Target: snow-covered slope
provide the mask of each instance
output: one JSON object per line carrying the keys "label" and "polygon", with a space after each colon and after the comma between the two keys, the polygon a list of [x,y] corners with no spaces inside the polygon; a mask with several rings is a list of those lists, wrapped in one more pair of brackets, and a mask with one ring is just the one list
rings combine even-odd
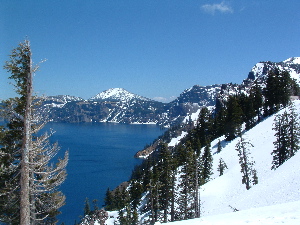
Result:
{"label": "snow-covered slope", "polygon": [[[250,209],[236,212],[203,217],[199,219],[193,219],[189,220],[170,223],[172,225],[225,225],[272,225],[277,224],[300,225],[300,201],[296,201],[292,202],[263,207]],[[162,224],[158,222],[154,224],[156,225]]]}
{"label": "snow-covered slope", "polygon": [[126,90],[122,88],[112,88],[102,92],[91,98],[88,100],[103,101],[118,101],[127,102],[133,99],[137,99],[145,101],[151,101],[150,99],[140,96],[136,94],[131,93]]}
{"label": "snow-covered slope", "polygon": [[[273,224],[277,223],[296,224],[300,224],[300,163],[300,152],[295,153],[297,154],[275,170],[271,170],[273,143],[275,140],[273,127],[274,115],[268,118],[244,134],[243,137],[252,143],[251,155],[255,162],[255,168],[258,174],[258,184],[253,186],[250,190],[246,190],[245,185],[241,183],[242,178],[237,151],[235,149],[238,139],[228,142],[220,139],[223,146],[221,153],[216,153],[218,140],[212,141],[213,162],[214,174],[211,181],[202,186],[200,190],[201,202],[201,218],[187,221],[174,222],[179,225],[184,224],[194,225],[192,224]],[[220,157],[224,160],[228,167],[223,176],[218,177],[218,164]],[[298,114],[300,113],[300,101],[295,101]],[[240,212],[233,212],[232,208],[236,208]]]}

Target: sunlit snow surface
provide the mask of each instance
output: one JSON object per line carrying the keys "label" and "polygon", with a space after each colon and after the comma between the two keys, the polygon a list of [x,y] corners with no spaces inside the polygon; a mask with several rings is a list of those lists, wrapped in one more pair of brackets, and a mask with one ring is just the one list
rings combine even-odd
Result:
{"label": "sunlit snow surface", "polygon": [[[198,219],[194,219],[183,221],[178,221],[169,224],[180,225],[199,225],[197,224],[206,225],[267,225],[281,224],[296,225],[300,225],[300,201],[293,202],[264,207],[256,208],[235,212],[210,216],[203,217]],[[162,224],[158,222],[154,225],[159,225]]]}
{"label": "sunlit snow surface", "polygon": [[[201,205],[201,218],[191,220],[174,222],[170,224],[180,225],[183,224],[193,225],[199,224],[203,225],[222,224],[238,225],[245,224],[256,225],[277,224],[279,223],[300,225],[300,151],[293,157],[275,170],[271,170],[272,162],[272,157],[271,153],[274,149],[275,133],[272,129],[275,115],[266,119],[243,135],[246,140],[251,142],[254,146],[251,150],[251,156],[255,162],[255,166],[258,176],[258,184],[253,186],[250,190],[246,190],[245,185],[241,183],[242,177],[238,157],[238,153],[235,149],[238,139],[229,142],[225,142],[223,137],[219,138],[223,147],[221,153],[216,153],[219,139],[214,140],[211,145],[213,156],[213,171],[212,180],[201,187],[200,191]],[[228,167],[223,176],[220,177],[217,170],[220,157],[224,160]],[[300,110],[300,101],[294,101],[299,115]],[[179,139],[183,136],[177,139],[173,139],[172,145],[177,144]],[[107,220],[108,225],[113,224],[114,219]],[[111,212],[112,216],[117,216],[116,212]],[[238,212],[233,212],[232,208],[238,209]]]}

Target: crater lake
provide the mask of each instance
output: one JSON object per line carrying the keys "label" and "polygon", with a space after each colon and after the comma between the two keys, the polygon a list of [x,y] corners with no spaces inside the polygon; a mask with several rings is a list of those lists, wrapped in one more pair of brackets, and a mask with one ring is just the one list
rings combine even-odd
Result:
{"label": "crater lake", "polygon": [[65,181],[59,188],[66,196],[66,205],[59,209],[63,213],[58,216],[59,224],[63,222],[68,225],[73,225],[75,221],[80,222],[80,216],[83,216],[83,211],[85,199],[88,198],[92,207],[92,200],[98,199],[98,207],[101,208],[104,203],[104,199],[107,188],[113,189],[122,182],[129,180],[132,171],[135,165],[140,164],[143,160],[134,158],[134,154],[138,151],[143,149],[146,144],[151,144],[153,140],[164,132],[159,126],[153,125],[105,123],[48,123],[44,129],[45,130],[53,129],[55,132],[51,138],[51,142],[58,142],[61,149],[58,155],[62,157],[65,151],[69,151],[69,161],[67,167],[67,177]]}

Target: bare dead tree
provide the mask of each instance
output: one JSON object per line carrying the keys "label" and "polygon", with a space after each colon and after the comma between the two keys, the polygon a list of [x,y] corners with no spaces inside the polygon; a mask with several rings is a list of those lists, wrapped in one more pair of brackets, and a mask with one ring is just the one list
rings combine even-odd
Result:
{"label": "bare dead tree", "polygon": [[5,69],[12,74],[9,78],[14,80],[17,94],[21,95],[11,104],[6,104],[12,106],[10,114],[12,118],[16,117],[22,122],[18,129],[22,132],[20,136],[22,136],[21,145],[19,150],[20,158],[16,158],[15,161],[18,161],[17,166],[20,172],[18,187],[16,190],[19,194],[19,208],[20,212],[19,216],[21,225],[38,224],[54,216],[59,207],[65,203],[65,197],[62,193],[58,191],[58,186],[63,183],[66,177],[66,167],[68,160],[68,152],[66,152],[63,159],[58,159],[57,165],[50,164],[56,156],[60,149],[57,144],[50,144],[49,140],[50,134],[46,133],[38,137],[38,133],[44,126],[47,122],[38,112],[33,94],[33,75],[37,68],[32,66],[30,42],[25,39],[24,43],[20,43],[18,47],[11,52],[10,61],[6,62]]}

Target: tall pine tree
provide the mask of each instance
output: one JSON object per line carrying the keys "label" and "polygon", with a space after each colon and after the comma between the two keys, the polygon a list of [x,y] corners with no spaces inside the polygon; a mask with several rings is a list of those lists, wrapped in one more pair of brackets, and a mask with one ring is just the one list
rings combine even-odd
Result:
{"label": "tall pine tree", "polygon": [[[37,68],[32,67],[31,50],[29,41],[25,41],[13,50],[9,61],[7,61],[4,67],[11,75],[9,78],[15,82],[15,91],[20,96],[6,101],[4,109],[6,113],[8,122],[4,137],[1,141],[1,150],[4,154],[4,159],[1,154],[1,161],[5,161],[6,165],[14,170],[8,173],[5,182],[1,184],[1,208],[4,208],[3,212],[4,216],[0,215],[0,218],[15,224],[17,220],[21,225],[34,223],[38,224],[44,222],[51,223],[55,221],[55,217],[58,213],[58,209],[64,204],[65,198],[63,194],[57,190],[58,186],[65,180],[66,174],[65,168],[68,160],[68,153],[66,152],[64,159],[59,159],[58,163],[54,166],[48,163],[58,154],[59,148],[57,144],[52,145],[49,141],[51,134],[37,135],[45,124],[45,120],[36,109],[33,93],[33,74]],[[13,197],[14,204],[2,205],[2,199],[8,198],[9,196]]]}
{"label": "tall pine tree", "polygon": [[242,179],[242,183],[245,184],[247,190],[248,190],[251,188],[251,184],[253,179],[254,172],[256,177],[257,177],[257,173],[254,167],[255,163],[252,159],[250,155],[250,150],[253,146],[251,143],[243,138],[242,133],[240,133],[240,139],[238,143],[236,145],[236,149],[238,152],[239,159],[239,163],[241,167]]}
{"label": "tall pine tree", "polygon": [[275,115],[273,131],[275,129],[275,134],[276,140],[274,143],[274,149],[271,154],[273,155],[272,170],[277,168],[290,158],[295,155],[295,154],[300,148],[299,144],[300,132],[299,122],[299,118],[295,111],[294,106],[291,104],[288,109],[288,111],[285,110],[282,114]]}

